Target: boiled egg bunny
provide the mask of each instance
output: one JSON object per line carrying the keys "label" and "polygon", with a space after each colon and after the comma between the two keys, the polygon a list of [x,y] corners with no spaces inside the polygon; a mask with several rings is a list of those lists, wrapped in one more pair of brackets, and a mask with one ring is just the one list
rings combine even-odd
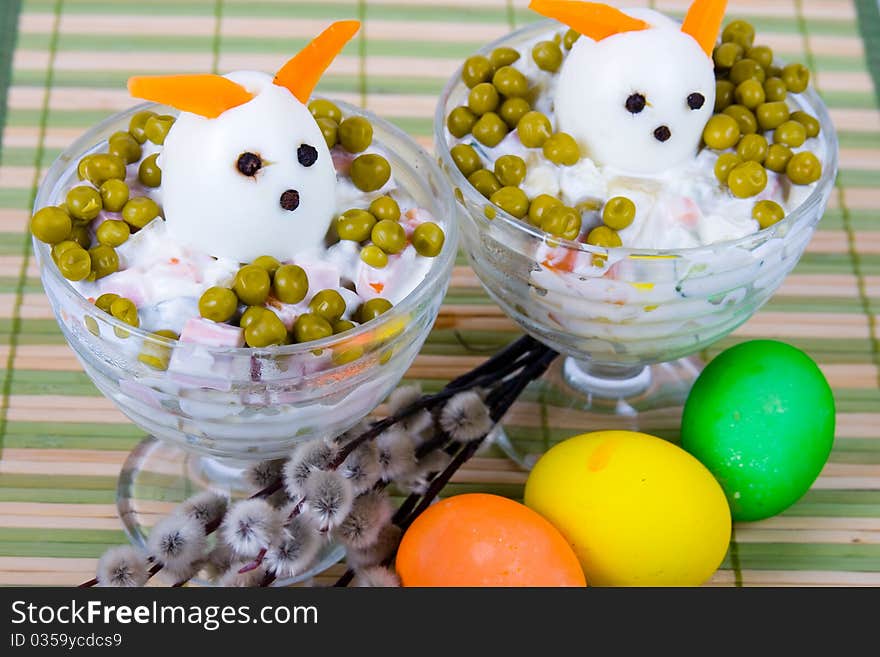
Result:
{"label": "boiled egg bunny", "polygon": [[554,99],[558,129],[572,135],[584,152],[599,165],[612,167],[622,172],[646,175],[662,173],[695,157],[705,125],[712,114],[715,100],[715,83],[712,54],[726,7],[726,0],[694,0],[680,26],[659,13],[649,10],[633,10],[626,13],[604,4],[564,0],[533,0],[529,8],[560,21],[582,35],[573,46],[561,69]]}
{"label": "boiled egg bunny", "polygon": [[329,148],[306,104],[322,73],[359,29],[358,21],[340,21],[330,26],[272,76],[260,72],[242,71],[225,75],[185,75],[132,77],[127,85],[132,96],[173,106],[182,112],[167,135],[158,163],[162,171],[161,193],[165,219],[170,236],[183,245],[195,247],[213,256],[247,263],[264,254],[286,261],[322,246],[336,212],[336,175]]}

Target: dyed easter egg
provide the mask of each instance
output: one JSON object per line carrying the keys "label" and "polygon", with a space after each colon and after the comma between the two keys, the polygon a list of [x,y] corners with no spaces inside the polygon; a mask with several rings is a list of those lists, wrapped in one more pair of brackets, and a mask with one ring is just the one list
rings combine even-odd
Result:
{"label": "dyed easter egg", "polygon": [[698,378],[685,405],[682,426],[682,446],[697,458],[715,475],[725,492],[735,520],[758,520],[778,514],[802,497],[820,473],[831,451],[835,425],[835,407],[831,389],[819,368],[804,352],[778,341],[761,340],[747,342],[728,349],[711,362]]}
{"label": "dyed easter egg", "polygon": [[547,520],[523,505],[503,497],[485,494],[466,494],[445,499],[433,505],[418,517],[405,533],[397,554],[396,567],[404,586],[445,587],[585,586],[584,576],[576,557],[563,537]]}
{"label": "dyed easter egg", "polygon": [[684,450],[657,437],[629,431],[601,431],[574,437],[556,445],[537,462],[526,484],[525,503],[550,521],[565,537],[573,548],[591,585],[619,586],[638,585],[646,586],[699,585],[709,579],[721,563],[728,546],[731,528],[730,512],[722,490],[709,471]]}

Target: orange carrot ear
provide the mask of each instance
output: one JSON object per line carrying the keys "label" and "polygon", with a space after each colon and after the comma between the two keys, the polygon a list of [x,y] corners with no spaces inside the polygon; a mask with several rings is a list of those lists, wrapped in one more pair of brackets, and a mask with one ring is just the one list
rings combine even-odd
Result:
{"label": "orange carrot ear", "polygon": [[246,103],[254,96],[240,85],[222,76],[210,74],[196,74],[194,75],[148,76],[139,76],[128,78],[128,92],[134,97],[165,104],[180,110],[194,113],[209,118],[215,118],[227,110]]}
{"label": "orange carrot ear", "polygon": [[335,22],[286,63],[276,74],[273,82],[288,89],[301,103],[306,103],[324,72],[350,39],[356,34],[360,27],[360,21],[349,20]]}
{"label": "orange carrot ear", "polygon": [[650,26],[645,22],[632,17],[606,4],[573,0],[532,0],[528,8],[547,17],[553,18],[566,25],[583,35],[597,41],[622,32],[643,30]]}
{"label": "orange carrot ear", "polygon": [[689,9],[683,22],[681,31],[692,36],[698,43],[706,54],[711,57],[717,40],[721,24],[726,10],[727,0],[694,0]]}

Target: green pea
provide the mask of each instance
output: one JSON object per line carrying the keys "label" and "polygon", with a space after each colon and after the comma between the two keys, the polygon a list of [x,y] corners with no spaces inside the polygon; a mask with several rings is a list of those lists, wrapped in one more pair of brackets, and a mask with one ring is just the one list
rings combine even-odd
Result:
{"label": "green pea", "polygon": [[253,323],[257,319],[265,313],[270,312],[268,309],[262,306],[251,306],[246,309],[239,321],[239,326],[245,329]]}
{"label": "green pea", "polygon": [[469,176],[468,180],[475,189],[488,199],[494,193],[500,189],[501,185],[494,173],[486,169],[480,169]]}
{"label": "green pea", "polygon": [[808,138],[816,138],[820,132],[820,123],[816,118],[803,111],[796,111],[791,114],[791,119],[796,121],[804,127],[806,136]]}
{"label": "green pea", "polygon": [[768,153],[768,144],[766,139],[763,135],[755,134],[751,134],[742,137],[736,148],[736,152],[743,161],[751,161],[763,163]]}
{"label": "green pea", "polygon": [[138,356],[139,361],[157,370],[163,371],[167,370],[173,350],[173,346],[165,342],[179,339],[179,337],[175,332],[168,330],[160,330],[150,335],[155,339],[152,341],[145,340]]}
{"label": "green pea", "polygon": [[340,144],[350,153],[359,153],[364,151],[371,145],[373,137],[373,127],[367,119],[357,116],[353,116],[346,119],[339,124],[338,133],[338,139]]}
{"label": "green pea", "polygon": [[345,301],[339,292],[334,289],[326,289],[320,291],[312,297],[309,303],[309,308],[310,312],[326,319],[331,323],[340,319],[346,310],[346,305]]}
{"label": "green pea", "polygon": [[113,302],[120,298],[120,295],[113,293],[106,293],[101,295],[95,300],[94,305],[101,310],[111,315],[111,307]]}
{"label": "green pea", "polygon": [[310,313],[306,313],[299,316],[295,322],[293,328],[293,335],[295,342],[300,343],[309,342],[322,339],[333,335],[333,330],[331,324],[324,318]]}
{"label": "green pea", "polygon": [[472,134],[480,143],[491,148],[497,146],[508,133],[508,128],[505,122],[495,112],[487,112],[478,119],[472,130]]}
{"label": "green pea", "polygon": [[472,132],[478,117],[467,107],[461,106],[452,110],[447,119],[447,128],[452,135],[457,138],[461,138]]}
{"label": "green pea", "polygon": [[78,169],[82,178],[87,180],[97,187],[99,187],[106,181],[110,179],[117,179],[124,180],[126,176],[126,164],[124,160],[116,155],[106,154],[94,154],[82,160]]}
{"label": "green pea", "polygon": [[139,144],[143,144],[147,139],[145,130],[147,121],[152,117],[157,115],[151,111],[142,111],[133,115],[129,124],[129,131],[132,136]]}
{"label": "green pea", "polygon": [[100,193],[102,202],[104,209],[113,212],[120,212],[129,198],[130,191],[128,186],[124,181],[116,179],[111,179],[104,182],[100,188]]}
{"label": "green pea", "polygon": [[162,115],[150,117],[145,124],[144,131],[148,140],[158,145],[163,145],[167,135],[175,121],[174,117],[169,115]]}
{"label": "green pea", "polygon": [[753,109],[765,102],[765,92],[762,84],[756,80],[750,79],[741,83],[736,87],[735,96],[737,103],[743,105],[749,109]]}
{"label": "green pea", "polygon": [[391,254],[399,253],[406,245],[406,234],[404,228],[397,221],[383,220],[376,223],[372,229],[371,234],[371,238],[372,242],[386,253]]}
{"label": "green pea", "polygon": [[416,227],[412,236],[412,243],[418,254],[425,257],[436,257],[442,250],[445,240],[445,233],[439,225],[433,222],[425,222]]}
{"label": "green pea", "polygon": [[494,72],[494,67],[487,57],[480,55],[474,55],[465,60],[462,71],[462,79],[469,88],[473,88],[478,84],[490,81]]}
{"label": "green pea", "polygon": [[522,190],[517,187],[511,186],[505,186],[493,193],[490,198],[490,202],[517,218],[523,218],[528,211],[529,205],[529,200],[526,194]]}
{"label": "green pea", "polygon": [[99,243],[115,248],[126,242],[130,235],[130,227],[125,221],[112,220],[108,220],[101,223],[96,232],[96,236]]}
{"label": "green pea", "polygon": [[103,205],[101,196],[98,190],[87,186],[78,186],[71,189],[66,196],[66,203],[68,211],[73,219],[85,222],[89,222],[96,218],[102,209]]}
{"label": "green pea", "polygon": [[764,167],[777,173],[781,173],[785,171],[787,165],[793,154],[790,148],[782,144],[770,144],[767,155],[764,161]]}
{"label": "green pea", "polygon": [[772,65],[773,59],[773,52],[771,48],[767,46],[759,45],[747,49],[744,56],[755,61],[766,70]]}
{"label": "green pea", "polygon": [[746,58],[739,61],[730,69],[730,80],[737,86],[746,80],[753,79],[760,83],[764,82],[766,78],[766,73],[759,63],[754,60]]}
{"label": "green pea", "polygon": [[286,264],[280,266],[276,271],[273,278],[272,290],[273,296],[283,303],[290,304],[296,304],[303,300],[307,294],[309,289],[309,284],[307,274],[304,269],[296,265],[290,264]]}
{"label": "green pea", "polygon": [[787,90],[785,84],[780,77],[768,77],[764,83],[764,88],[766,101],[771,102],[777,102],[784,101],[787,96]]}
{"label": "green pea", "polygon": [[111,135],[108,140],[108,153],[115,156],[119,157],[127,163],[133,163],[140,159],[142,152],[141,146],[133,136],[129,132],[119,131]]}
{"label": "green pea", "polygon": [[752,134],[756,132],[758,127],[756,117],[752,111],[742,105],[735,104],[728,107],[723,111],[723,114],[729,116],[735,120],[740,130],[741,134]]}
{"label": "green pea", "polygon": [[542,70],[550,72],[556,72],[559,68],[563,59],[562,51],[559,45],[553,41],[541,41],[534,46],[532,50],[532,57],[538,67]]}
{"label": "green pea", "polygon": [[337,218],[336,226],[339,239],[361,242],[368,239],[373,228],[376,223],[376,217],[371,213],[361,209],[350,209]]}
{"label": "green pea", "polygon": [[604,224],[610,228],[617,230],[622,230],[631,225],[635,218],[636,214],[636,207],[631,199],[621,196],[616,196],[608,200],[605,204],[602,211],[602,220]]}
{"label": "green pea", "polygon": [[716,68],[729,69],[743,57],[744,49],[739,44],[732,42],[727,42],[717,45],[713,52],[713,58]]}
{"label": "green pea", "polygon": [[719,114],[711,117],[704,128],[703,135],[703,139],[707,146],[716,150],[722,150],[733,147],[740,137],[740,128],[735,119],[726,114]]}
{"label": "green pea", "polygon": [[528,222],[536,227],[540,227],[543,218],[547,211],[551,208],[564,205],[560,200],[552,196],[545,194],[540,194],[531,201],[528,212]]}
{"label": "green pea", "polygon": [[161,185],[162,174],[157,162],[158,152],[144,159],[139,166],[138,171],[138,177],[140,182],[144,185],[150,187],[157,187]]}
{"label": "green pea", "polygon": [[821,177],[822,171],[822,166],[816,155],[807,151],[794,154],[789,161],[786,167],[786,174],[793,183],[800,185],[806,185],[817,181]]}
{"label": "green pea", "polygon": [[714,109],[714,113],[719,113],[733,103],[734,97],[734,92],[735,88],[732,82],[728,80],[716,80],[716,93]]}
{"label": "green pea", "polygon": [[329,118],[318,118],[316,121],[328,148],[331,149],[335,147],[338,141],[338,124],[333,120]]}
{"label": "green pea", "polygon": [[265,303],[271,289],[271,283],[270,278],[266,270],[261,267],[253,265],[246,265],[239,269],[234,279],[233,288],[241,302],[250,306],[261,305]]}
{"label": "green pea", "polygon": [[352,181],[359,190],[366,192],[370,192],[378,190],[386,184],[390,178],[391,168],[386,158],[377,154],[363,154],[354,159],[351,165],[350,174]]}
{"label": "green pea", "polygon": [[733,195],[739,198],[747,198],[758,194],[766,187],[767,181],[766,171],[762,165],[757,162],[749,161],[738,165],[732,169],[728,177],[727,184]]}
{"label": "green pea", "polygon": [[332,323],[333,334],[336,335],[347,331],[352,329],[356,327],[355,323],[349,320],[339,320]]}
{"label": "green pea", "polygon": [[810,79],[810,72],[804,65],[796,63],[786,65],[783,69],[781,77],[786,86],[787,90],[792,93],[800,93],[806,90]]}
{"label": "green pea", "polygon": [[31,218],[30,229],[33,235],[42,242],[53,245],[68,239],[72,228],[72,220],[66,211],[56,206],[47,206],[36,212]]}
{"label": "green pea", "polygon": [[117,319],[135,328],[140,327],[137,307],[131,300],[123,297],[119,297],[110,304],[110,314]]}
{"label": "green pea", "polygon": [[524,74],[511,66],[504,66],[497,69],[493,77],[492,82],[499,93],[508,98],[515,97],[523,97],[527,95],[529,90],[528,85],[528,81]]}
{"label": "green pea", "polygon": [[490,54],[489,59],[495,70],[508,66],[519,60],[520,56],[518,51],[509,47],[498,47]]}
{"label": "green pea", "polygon": [[515,155],[504,155],[497,159],[494,166],[494,172],[500,183],[504,186],[511,186],[515,187],[521,184],[525,178],[526,174],[526,165],[523,159]]}
{"label": "green pea", "polygon": [[796,148],[802,146],[806,139],[806,130],[802,124],[793,120],[788,120],[777,127],[774,132],[773,139],[775,143],[781,143],[792,148]]}
{"label": "green pea", "polygon": [[570,50],[580,37],[580,33],[573,29],[568,29],[563,38],[563,44],[566,49]]}
{"label": "green pea", "polygon": [[742,20],[735,20],[728,24],[722,31],[722,41],[736,43],[745,49],[749,48],[753,45],[755,34],[755,28],[749,23]]}
{"label": "green pea", "polygon": [[784,123],[789,120],[789,109],[785,102],[778,101],[764,103],[758,106],[755,112],[757,121],[762,131],[774,130]]}
{"label": "green pea", "polygon": [[573,208],[561,205],[549,207],[545,212],[541,219],[541,229],[554,236],[572,240],[577,238],[580,232],[582,225],[582,219],[580,213]]}
{"label": "green pea", "polygon": [[77,224],[73,226],[69,239],[86,249],[90,248],[91,244],[91,236],[87,225],[83,224]]}
{"label": "green pea", "polygon": [[273,277],[276,272],[281,265],[281,264],[274,256],[267,255],[256,257],[251,264],[262,268],[266,270],[270,277]]}
{"label": "green pea", "polygon": [[619,235],[615,230],[603,225],[592,229],[587,236],[586,241],[588,244],[605,248],[616,248],[622,246],[622,241]]}
{"label": "green pea", "polygon": [[133,198],[126,202],[122,210],[122,217],[125,222],[129,224],[132,228],[141,229],[160,214],[160,209],[154,200],[147,196]]}
{"label": "green pea", "polygon": [[68,248],[59,254],[57,264],[60,271],[65,278],[72,281],[79,281],[88,277],[92,270],[92,266],[90,253],[80,246],[76,245]]}
{"label": "green pea", "polygon": [[521,98],[508,98],[503,101],[498,112],[501,117],[512,131],[516,128],[521,118],[532,109],[527,99]]}
{"label": "green pea", "polygon": [[325,119],[329,119],[338,125],[342,120],[342,113],[339,107],[331,101],[324,99],[312,99],[308,105],[308,109],[316,120]]}
{"label": "green pea", "polygon": [[562,132],[551,135],[543,144],[543,155],[550,161],[555,164],[565,166],[571,166],[577,163],[580,158],[580,151],[577,143],[571,135]]}
{"label": "green pea", "polygon": [[752,213],[752,217],[758,222],[761,229],[767,228],[778,222],[784,218],[785,213],[782,207],[777,203],[771,200],[763,200],[758,202],[753,206]]}
{"label": "green pea", "polygon": [[239,301],[235,293],[230,289],[224,287],[214,286],[204,291],[199,300],[198,306],[201,317],[217,322],[227,322],[234,316],[237,310]]}
{"label": "green pea", "polygon": [[369,210],[372,215],[378,220],[399,221],[401,214],[399,205],[391,196],[385,195],[375,199],[370,203]]}
{"label": "green pea", "polygon": [[530,111],[522,117],[517,125],[517,132],[520,140],[523,145],[528,148],[541,148],[550,137],[552,133],[552,128],[549,119],[542,113],[535,111]]}
{"label": "green pea", "polygon": [[728,176],[733,168],[742,163],[742,159],[737,153],[723,153],[719,155],[714,166],[714,174],[721,184],[727,184]]}
{"label": "green pea", "polygon": [[249,323],[244,333],[245,341],[247,345],[253,348],[264,348],[269,346],[285,344],[287,336],[287,330],[280,318],[274,312],[267,310]]}
{"label": "green pea", "polygon": [[468,107],[475,115],[480,116],[488,112],[493,112],[499,107],[500,99],[498,92],[493,84],[487,82],[476,85],[470,92],[468,96]]}
{"label": "green pea", "polygon": [[88,251],[91,262],[91,270],[89,274],[89,280],[97,280],[118,271],[119,267],[119,259],[115,249],[107,245],[99,244]]}
{"label": "green pea", "polygon": [[482,168],[482,162],[480,157],[476,151],[471,145],[465,144],[458,144],[451,149],[450,153],[456,166],[465,177],[468,177],[476,171]]}
{"label": "green pea", "polygon": [[388,256],[386,252],[376,245],[368,245],[363,248],[360,253],[360,257],[363,262],[371,267],[378,269],[384,268],[388,262]]}
{"label": "green pea", "polygon": [[392,309],[392,303],[386,299],[378,297],[367,301],[359,307],[358,318],[361,323],[365,323],[376,318]]}

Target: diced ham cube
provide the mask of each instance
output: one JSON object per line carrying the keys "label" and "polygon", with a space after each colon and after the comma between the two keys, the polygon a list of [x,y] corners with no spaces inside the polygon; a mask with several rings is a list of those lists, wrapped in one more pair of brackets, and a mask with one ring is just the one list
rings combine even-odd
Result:
{"label": "diced ham cube", "polygon": [[219,323],[200,317],[188,319],[180,336],[180,342],[193,343],[210,347],[244,347],[244,329],[226,324]]}

